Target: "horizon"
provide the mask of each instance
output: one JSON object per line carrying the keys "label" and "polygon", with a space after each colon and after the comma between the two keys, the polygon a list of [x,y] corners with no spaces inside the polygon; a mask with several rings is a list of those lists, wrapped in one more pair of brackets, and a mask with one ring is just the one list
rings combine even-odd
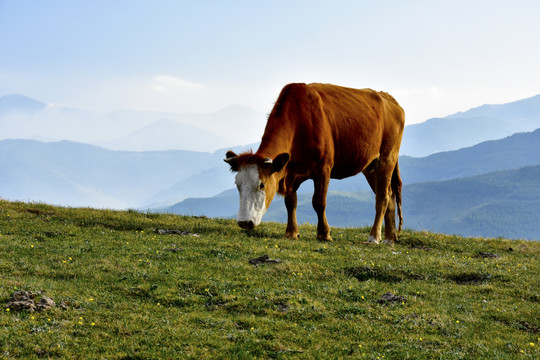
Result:
{"label": "horizon", "polygon": [[[171,113],[171,114],[184,115],[205,115],[218,113],[231,108],[239,107],[257,112],[257,110],[245,105],[233,103],[220,108],[214,111],[204,112],[172,112],[156,110],[138,110],[127,108],[121,108],[103,111],[85,108],[74,108],[60,105],[57,103],[46,103],[41,100],[23,94],[15,93],[8,93],[6,94],[0,94],[0,99],[11,96],[18,96],[41,103],[47,108],[61,108],[86,111],[104,114],[108,114],[116,112],[140,112]],[[475,105],[467,109],[458,110],[455,112],[441,116],[437,116],[425,119],[415,123],[407,123],[406,126],[420,124],[432,119],[441,118],[452,116],[485,106],[491,106],[504,105],[530,99],[535,97],[540,96],[540,93],[523,98],[516,99],[503,103],[486,103]],[[263,114],[266,116],[269,114]]]}
{"label": "horizon", "polygon": [[43,2],[0,0],[0,48],[4,49],[0,63],[0,94],[20,94],[56,106],[103,112],[126,110],[191,114],[213,113],[232,105],[244,106],[263,114],[269,113],[282,87],[291,82],[322,82],[357,88],[371,88],[391,93],[405,109],[407,125],[419,123],[434,117],[442,117],[486,104],[504,104],[540,94],[540,48],[532,46],[540,36],[540,24],[535,17],[540,11],[540,3],[523,0],[506,3],[483,0],[471,3],[463,0],[431,2],[422,0],[373,2],[344,0],[332,3],[301,0],[266,3],[243,1],[225,3],[210,0],[206,2],[166,1],[155,2],[131,1],[77,3],[61,0]]}

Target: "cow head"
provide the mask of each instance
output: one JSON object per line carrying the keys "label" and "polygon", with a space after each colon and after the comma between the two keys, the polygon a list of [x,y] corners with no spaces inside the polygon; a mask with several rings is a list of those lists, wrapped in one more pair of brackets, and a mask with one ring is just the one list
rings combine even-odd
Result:
{"label": "cow head", "polygon": [[247,229],[251,229],[260,224],[262,217],[268,208],[276,193],[280,179],[279,174],[289,160],[289,155],[285,153],[278,155],[274,159],[261,157],[251,153],[246,153],[238,155],[231,151],[227,151],[225,160],[230,166],[232,171],[237,172],[235,182],[239,192],[240,204],[237,221],[239,226]]}

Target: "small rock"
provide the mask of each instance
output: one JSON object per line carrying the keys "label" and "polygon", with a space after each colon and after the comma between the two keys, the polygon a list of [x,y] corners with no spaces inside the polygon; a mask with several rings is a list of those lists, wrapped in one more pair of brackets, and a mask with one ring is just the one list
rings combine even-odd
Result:
{"label": "small rock", "polygon": [[157,229],[156,232],[161,235],[177,235],[190,236],[199,237],[200,235],[189,231],[185,231],[172,229]]}
{"label": "small rock", "polygon": [[405,297],[401,296],[398,296],[390,292],[383,294],[379,300],[377,301],[380,303],[400,302],[405,302]]}
{"label": "small rock", "polygon": [[175,244],[170,245],[173,247],[170,248],[166,250],[176,253],[177,252],[184,251],[184,249],[182,248],[177,247],[177,245]]}
{"label": "small rock", "polygon": [[420,245],[413,245],[409,248],[414,249],[422,250],[428,252],[432,251],[433,249],[429,247]]}
{"label": "small rock", "polygon": [[280,303],[276,305],[278,309],[279,310],[284,313],[287,313],[289,311],[290,307],[288,304],[282,303]]}
{"label": "small rock", "polygon": [[19,311],[26,310],[30,312],[33,312],[37,309],[33,300],[29,300],[31,301],[11,301],[6,304],[6,308],[8,308],[13,311]]}
{"label": "small rock", "polygon": [[40,311],[44,311],[49,309],[56,306],[54,305],[56,305],[53,299],[49,297],[45,296],[42,296],[38,304],[37,305],[37,310]]}
{"label": "small rock", "polygon": [[21,290],[16,292],[12,295],[12,300],[15,301],[29,301],[35,299],[37,293],[33,293],[28,291]]}

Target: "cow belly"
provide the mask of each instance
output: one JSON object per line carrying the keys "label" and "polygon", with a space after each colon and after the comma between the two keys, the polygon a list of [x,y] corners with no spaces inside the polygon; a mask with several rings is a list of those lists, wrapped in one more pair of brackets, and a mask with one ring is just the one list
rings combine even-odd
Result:
{"label": "cow belly", "polygon": [[368,163],[367,160],[362,162],[352,163],[345,165],[334,165],[331,172],[331,178],[337,179],[341,179],[357,175],[367,167]]}

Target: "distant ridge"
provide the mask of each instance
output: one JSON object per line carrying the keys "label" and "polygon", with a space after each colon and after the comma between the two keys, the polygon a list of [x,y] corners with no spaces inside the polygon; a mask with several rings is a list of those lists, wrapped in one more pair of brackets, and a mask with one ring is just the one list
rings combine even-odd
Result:
{"label": "distant ridge", "polygon": [[[434,231],[465,236],[502,237],[517,239],[540,240],[540,224],[537,220],[540,213],[540,165],[511,170],[507,170],[471,177],[435,182],[429,182],[405,185],[403,189],[403,212],[405,220],[404,227],[409,229]],[[330,225],[336,227],[353,227],[370,226],[374,215],[374,195],[369,191],[349,193],[331,191],[328,195],[327,217]],[[211,198],[197,199],[187,199],[166,209],[166,212],[188,215],[203,215],[215,217],[233,218],[238,210],[238,195],[236,189],[231,189]],[[304,193],[298,195],[298,207],[297,211],[299,223],[317,224],[317,218],[311,204],[311,194]],[[286,222],[286,211],[282,199],[277,198],[272,203],[263,221]]]}
{"label": "distant ridge", "polygon": [[463,177],[468,177],[496,171],[540,164],[540,128],[531,132],[517,133],[499,140],[489,140],[473,146],[452,151],[436,153],[422,158],[414,158],[407,156],[401,156],[399,161],[402,172],[402,179],[404,183],[411,183],[444,180]]}
{"label": "distant ridge", "polygon": [[99,144],[111,150],[144,151],[162,151],[172,149],[186,143],[185,148],[189,148],[192,151],[204,151],[208,150],[208,144],[212,144],[213,147],[224,147],[231,143],[229,140],[217,134],[195,126],[168,119],[160,119],[155,122],[134,131],[122,137]]}
{"label": "distant ridge", "polygon": [[531,97],[503,104],[487,104],[473,108],[467,111],[455,113],[446,117],[447,118],[472,118],[476,117],[507,118],[540,118],[540,94]]}
{"label": "distant ridge", "polygon": [[265,115],[247,107],[239,105],[231,105],[214,112],[202,113],[176,113],[152,111],[118,110],[107,113],[60,106],[51,106],[22,95],[13,94],[0,97],[0,139],[25,139],[55,141],[67,140],[75,142],[103,146],[113,150],[144,151],[178,150],[197,151],[214,151],[219,148],[234,146],[240,144],[252,143],[259,140],[265,125]]}
{"label": "distant ridge", "polygon": [[[103,146],[117,150],[134,150],[138,151],[168,149],[211,151],[224,146],[225,140],[229,145],[253,143],[261,139],[266,121],[266,115],[240,105],[231,105],[210,113],[176,113],[124,110],[102,113],[72,108],[59,107],[51,107],[44,103],[23,95],[13,94],[0,97],[0,139],[15,138],[55,141],[66,140]],[[540,127],[540,94],[529,98],[499,105],[484,105],[450,115],[443,118],[433,118],[419,124],[407,125],[405,129],[400,154],[416,157],[422,157],[439,152],[455,150],[477,144],[483,141],[501,139],[515,133],[531,131]],[[164,119],[189,127],[166,125],[159,121]],[[160,135],[145,135],[144,132],[154,132]],[[171,141],[164,141],[166,136]]]}
{"label": "distant ridge", "polygon": [[483,105],[464,112],[460,112],[443,118],[432,118],[422,123],[405,126],[400,154],[416,157],[423,157],[438,152],[455,150],[477,144],[484,141],[500,139],[515,133],[532,131],[540,127],[540,94],[529,98],[509,103],[497,105]]}
{"label": "distant ridge", "polygon": [[11,94],[0,97],[0,114],[7,112],[14,111],[28,111],[32,112],[44,109],[47,105],[43,103],[32,98],[17,94]]}
{"label": "distant ridge", "polygon": [[12,200],[37,201],[70,206],[90,206],[100,208],[132,208],[147,204],[153,195],[170,187],[181,180],[212,167],[221,160],[208,153],[176,150],[140,152],[114,151],[92,145],[64,141],[47,143],[31,140],[8,140],[0,140],[0,197]]}

